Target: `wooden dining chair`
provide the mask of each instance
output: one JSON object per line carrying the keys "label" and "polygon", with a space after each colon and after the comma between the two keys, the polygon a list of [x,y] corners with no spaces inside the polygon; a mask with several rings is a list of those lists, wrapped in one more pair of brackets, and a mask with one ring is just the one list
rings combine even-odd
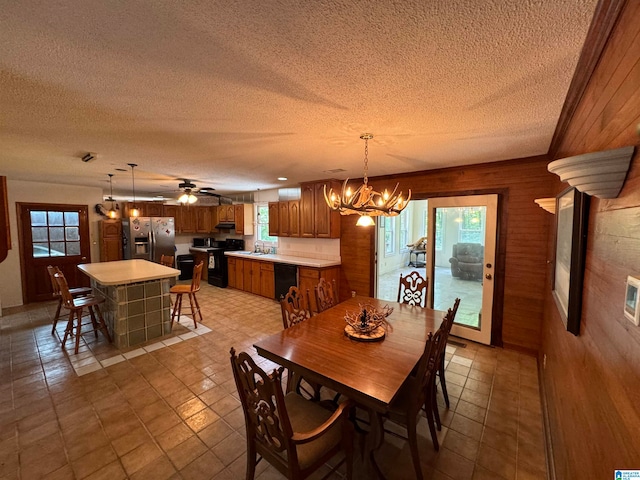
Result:
{"label": "wooden dining chair", "polygon": [[401,272],[399,283],[397,302],[412,305],[416,305],[422,307],[426,307],[427,294],[428,288],[428,279],[423,278],[418,271],[413,271],[404,277]]}
{"label": "wooden dining chair", "polygon": [[197,265],[194,266],[192,280],[190,285],[175,285],[170,288],[170,292],[177,295],[171,317],[171,329],[173,325],[176,315],[179,322],[179,319],[181,312],[183,295],[188,295],[191,309],[191,313],[194,323],[194,328],[197,328],[197,323],[196,318],[199,314],[201,323],[203,319],[201,311],[196,295],[200,288],[200,283],[204,262],[200,261]]}
{"label": "wooden dining chair", "polygon": [[[443,320],[440,328],[444,329],[444,341],[441,346],[441,351],[438,352],[438,368],[437,372],[446,406],[448,409],[450,406],[450,402],[446,386],[445,375],[445,363],[446,345],[460,302],[460,298],[456,298],[453,307],[449,309]],[[439,416],[438,414],[436,417],[437,418],[439,430],[441,427]]]}
{"label": "wooden dining chair", "polygon": [[[52,334],[54,333],[59,319],[62,307],[63,301],[59,286],[54,274],[58,273],[62,273],[59,267],[50,265],[47,268],[51,283],[54,297],[58,300],[57,308],[53,319]],[[74,297],[80,297],[87,296],[92,294],[92,287],[77,287],[75,288],[69,288],[70,294]]]}
{"label": "wooden dining chair", "polygon": [[[284,330],[287,329],[311,317],[311,312],[309,308],[308,291],[307,292],[307,301],[297,286],[291,286],[286,294],[281,296],[280,300]],[[302,384],[302,377],[291,370],[288,369],[286,391],[289,392],[294,391],[300,395],[302,391],[316,401],[320,399],[320,385],[312,382],[304,381],[312,387],[313,393],[306,390]]]}
{"label": "wooden dining chair", "polygon": [[165,266],[173,268],[174,266],[174,256],[166,255],[162,254],[164,255],[161,255],[160,264],[164,265]]}
{"label": "wooden dining chair", "polygon": [[[392,402],[385,414],[385,418],[405,428],[407,432],[408,440],[415,472],[417,479],[423,480],[417,440],[417,424],[423,408],[426,414],[428,425],[435,450],[439,450],[439,446],[433,416],[435,397],[433,390],[433,380],[437,367],[437,346],[443,334],[440,328],[435,334],[429,333],[423,353],[417,365],[416,375],[409,376]],[[385,433],[394,433],[385,429]]]}
{"label": "wooden dining chair", "polygon": [[317,311],[319,313],[338,304],[337,289],[335,278],[331,283],[323,278],[321,278],[318,284],[314,288]]}
{"label": "wooden dining chair", "polygon": [[[353,427],[348,417],[353,405],[351,401],[342,402],[333,413],[314,402],[307,400],[295,392],[283,393],[281,378],[284,367],[276,368],[270,375],[264,372],[246,352],[240,352],[237,356],[235,349],[231,347],[230,354],[233,374],[244,413],[246,433],[247,451],[246,480],[254,480],[256,465],[260,457],[265,459],[287,478],[296,480],[307,478],[341,450],[345,452],[347,478],[352,479],[353,444]],[[335,468],[341,466],[341,461]]]}
{"label": "wooden dining chair", "polygon": [[95,296],[73,297],[68,286],[65,276],[60,272],[54,275],[58,285],[63,302],[62,306],[69,311],[68,321],[62,342],[62,348],[64,348],[69,335],[75,333],[75,348],[74,353],[78,354],[81,335],[83,326],[89,323],[82,323],[84,309],[87,308],[89,313],[93,330],[97,338],[100,329],[110,343],[112,341],[102,314],[98,306],[104,303],[105,299],[99,296]]}

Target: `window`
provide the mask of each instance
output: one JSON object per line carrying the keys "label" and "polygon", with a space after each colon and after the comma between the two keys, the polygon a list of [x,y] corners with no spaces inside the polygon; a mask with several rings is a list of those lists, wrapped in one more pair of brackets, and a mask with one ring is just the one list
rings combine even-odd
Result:
{"label": "window", "polygon": [[399,216],[399,224],[400,222],[399,231],[399,239],[400,251],[407,251],[410,249],[406,246],[409,242],[409,238],[408,211],[410,209],[405,209]]}
{"label": "window", "polygon": [[278,237],[269,235],[269,213],[268,204],[257,204],[257,220],[256,224],[257,228],[257,236],[256,240],[262,242],[277,243]]}
{"label": "window", "polygon": [[395,236],[396,228],[396,217],[385,217],[385,224],[384,228],[385,232],[385,254],[388,255],[394,254],[396,250],[395,248],[396,234]]}
{"label": "window", "polygon": [[437,208],[435,211],[435,250],[442,251],[443,247],[443,219],[444,217],[442,208]]}
{"label": "window", "polygon": [[79,216],[78,212],[72,212],[52,211],[30,211],[33,258],[64,256],[76,256],[81,254],[80,243],[80,233]]}
{"label": "window", "polygon": [[484,244],[484,221],[486,214],[486,207],[474,207],[470,208],[464,208],[461,213],[460,218],[461,218],[458,238],[460,243],[477,243]]}

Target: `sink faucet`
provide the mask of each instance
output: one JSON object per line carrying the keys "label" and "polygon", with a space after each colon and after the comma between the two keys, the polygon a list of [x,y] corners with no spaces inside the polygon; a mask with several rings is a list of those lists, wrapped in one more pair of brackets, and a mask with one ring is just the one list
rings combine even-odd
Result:
{"label": "sink faucet", "polygon": [[[264,252],[264,242],[262,241],[256,241],[254,247],[254,251],[257,252]],[[261,245],[261,246],[259,245],[260,243]]]}

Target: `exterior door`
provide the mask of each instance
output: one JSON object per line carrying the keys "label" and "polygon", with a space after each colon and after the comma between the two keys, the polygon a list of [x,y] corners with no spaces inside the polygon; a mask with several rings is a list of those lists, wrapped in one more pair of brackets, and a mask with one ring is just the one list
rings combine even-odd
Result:
{"label": "exterior door", "polygon": [[456,297],[461,299],[451,334],[484,344],[491,344],[491,325],[492,321],[497,222],[497,195],[467,196],[429,199],[428,210],[427,274],[430,278],[429,287],[429,306],[439,310],[445,310],[453,305]]}
{"label": "exterior door", "polygon": [[90,250],[88,212],[86,205],[65,205],[17,203],[23,290],[23,300],[24,304],[52,299],[52,287],[47,269],[48,265],[59,266],[71,287],[89,286],[89,278],[77,269],[78,264],[90,262]]}

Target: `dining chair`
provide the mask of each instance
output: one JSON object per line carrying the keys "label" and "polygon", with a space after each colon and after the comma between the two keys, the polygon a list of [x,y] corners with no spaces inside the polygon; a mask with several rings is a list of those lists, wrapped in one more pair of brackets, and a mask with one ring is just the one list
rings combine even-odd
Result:
{"label": "dining chair", "polygon": [[[453,307],[449,309],[443,320],[440,328],[444,328],[444,341],[441,346],[441,351],[439,352],[437,375],[439,379],[446,406],[448,409],[450,406],[450,402],[446,386],[445,375],[445,363],[446,345],[460,302],[460,298],[456,298]],[[441,428],[439,416],[436,411],[439,429]]]}
{"label": "dining chair", "polygon": [[404,276],[400,274],[398,293],[397,302],[410,305],[416,305],[422,307],[426,307],[426,303],[428,287],[428,279],[423,278],[418,271],[411,271],[408,275]]}
{"label": "dining chair", "polygon": [[[62,273],[59,267],[50,265],[47,268],[51,283],[54,297],[58,300],[57,308],[53,319],[52,334],[56,332],[55,331],[62,307],[63,301],[59,286],[54,274],[58,273]],[[87,296],[92,294],[92,287],[77,287],[68,289],[73,298]]]}
{"label": "dining chair", "polygon": [[101,312],[98,306],[104,303],[105,299],[100,296],[94,296],[74,297],[71,293],[64,275],[60,272],[54,274],[54,276],[59,288],[62,300],[62,306],[69,311],[68,321],[62,342],[62,348],[64,348],[69,335],[73,333],[75,327],[75,348],[74,353],[78,354],[82,328],[83,325],[88,325],[88,323],[84,324],[82,322],[84,308],[88,308],[93,328],[97,339],[98,333],[100,329],[110,343],[112,340]]}
{"label": "dining chair", "polygon": [[[280,367],[269,374],[263,371],[246,352],[240,352],[237,356],[235,349],[231,348],[230,357],[233,374],[244,413],[246,433],[247,451],[246,480],[254,480],[256,463],[263,457],[288,479],[297,480],[307,478],[341,450],[345,452],[347,478],[352,479],[353,444],[353,427],[348,417],[353,405],[351,401],[342,402],[333,413],[316,403],[305,399],[295,392],[283,393],[281,377],[284,367]],[[335,468],[341,466],[341,461]]]}
{"label": "dining chair", "polygon": [[[434,422],[433,413],[435,398],[433,378],[437,369],[437,347],[444,333],[439,329],[435,334],[429,333],[424,349],[417,366],[416,375],[409,376],[395,397],[384,416],[388,420],[406,428],[408,441],[417,480],[423,480],[417,440],[417,423],[423,409],[426,415],[429,429],[435,450],[439,450],[439,446]],[[385,429],[387,433],[395,433]]]}
{"label": "dining chair", "polygon": [[192,315],[194,323],[194,328],[197,328],[197,323],[196,318],[198,314],[200,317],[200,321],[202,324],[203,319],[200,307],[196,295],[200,288],[200,283],[204,262],[200,261],[197,265],[194,266],[192,280],[190,285],[175,285],[170,288],[170,292],[177,295],[171,318],[171,329],[177,315],[178,321],[181,313],[183,294],[188,295]]}
{"label": "dining chair", "polygon": [[162,254],[164,255],[161,255],[160,264],[164,265],[165,266],[173,268],[174,266],[174,256],[166,255]]}
{"label": "dining chair", "polygon": [[[309,307],[308,290],[306,303],[303,295],[299,288],[295,286],[291,286],[285,295],[281,295],[280,300],[284,330],[312,317]],[[302,377],[291,370],[288,369],[286,391],[289,392],[294,391],[300,395],[302,391],[316,401],[320,400],[320,385],[315,383],[306,381],[313,389],[313,393],[306,390],[302,384]]]}
{"label": "dining chair", "polygon": [[330,282],[322,278],[314,288],[317,309],[318,313],[328,309],[339,303],[337,295],[337,288],[335,279]]}

